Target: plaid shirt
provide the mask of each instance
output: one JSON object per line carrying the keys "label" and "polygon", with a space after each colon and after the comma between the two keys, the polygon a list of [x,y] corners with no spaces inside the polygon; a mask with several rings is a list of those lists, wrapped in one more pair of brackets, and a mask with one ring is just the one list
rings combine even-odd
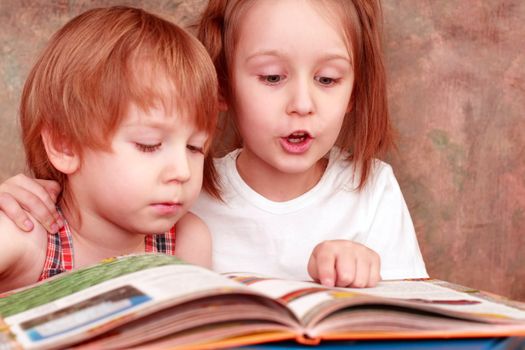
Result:
{"label": "plaid shirt", "polygon": [[[68,224],[59,208],[58,212],[64,222],[64,226],[57,232],[53,234],[48,234],[48,240],[45,263],[41,274],[38,280],[40,281],[61,273],[74,269],[74,255],[72,234]],[[175,225],[167,233],[161,234],[153,234],[145,236],[145,253],[161,253],[169,255],[175,255]]]}

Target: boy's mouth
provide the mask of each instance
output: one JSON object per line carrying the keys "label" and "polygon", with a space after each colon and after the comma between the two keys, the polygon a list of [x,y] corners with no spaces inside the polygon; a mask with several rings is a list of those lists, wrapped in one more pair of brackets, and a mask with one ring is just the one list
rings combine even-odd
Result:
{"label": "boy's mouth", "polygon": [[160,203],[153,203],[152,206],[155,210],[158,213],[162,215],[170,215],[174,214],[178,212],[182,209],[182,205],[181,203],[169,202],[162,202]]}

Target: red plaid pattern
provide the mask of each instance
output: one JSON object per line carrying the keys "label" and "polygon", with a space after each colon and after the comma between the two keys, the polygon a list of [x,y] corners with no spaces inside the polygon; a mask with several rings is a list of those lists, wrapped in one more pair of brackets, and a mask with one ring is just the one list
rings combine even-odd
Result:
{"label": "red plaid pattern", "polygon": [[[60,273],[72,270],[74,267],[74,252],[72,242],[72,235],[68,224],[59,208],[57,208],[64,225],[58,232],[52,234],[48,234],[48,240],[45,263],[41,274],[38,280],[44,280]],[[167,233],[161,234],[145,235],[145,253],[161,253],[169,255],[175,255],[175,225]]]}
{"label": "red plaid pattern", "polygon": [[163,234],[149,235],[145,236],[145,253],[161,253],[169,255],[175,255],[175,226],[173,226],[168,232]]}
{"label": "red plaid pattern", "polygon": [[[39,281],[46,279],[63,272],[72,270],[73,266],[73,257],[72,234],[66,222],[63,227],[57,232],[52,234],[48,234],[48,241],[45,261],[42,273],[39,277]],[[59,214],[64,222],[65,222],[62,212],[57,208]]]}

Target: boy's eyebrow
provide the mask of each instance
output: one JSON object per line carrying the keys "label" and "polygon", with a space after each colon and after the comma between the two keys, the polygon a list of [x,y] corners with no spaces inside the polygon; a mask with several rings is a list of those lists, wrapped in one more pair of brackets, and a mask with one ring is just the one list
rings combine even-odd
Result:
{"label": "boy's eyebrow", "polygon": [[122,125],[122,127],[130,128],[135,127],[146,127],[156,129],[163,129],[170,126],[170,125],[167,121],[163,120],[159,120],[151,118],[142,118],[144,119],[124,122]]}
{"label": "boy's eyebrow", "polygon": [[[170,118],[141,118],[141,119],[129,121],[122,123],[122,128],[148,128],[157,130],[161,131],[166,130],[173,130],[178,128],[180,124],[181,120],[180,119],[175,123],[171,123],[167,120]],[[196,126],[195,125],[195,130],[199,132],[203,131]],[[183,122],[190,122],[190,120],[187,120]],[[208,133],[204,131],[206,135]]]}

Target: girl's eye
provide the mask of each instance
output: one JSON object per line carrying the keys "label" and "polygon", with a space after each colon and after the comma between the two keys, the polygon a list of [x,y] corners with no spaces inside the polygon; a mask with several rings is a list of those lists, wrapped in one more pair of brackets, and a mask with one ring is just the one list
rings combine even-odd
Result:
{"label": "girl's eye", "polygon": [[158,150],[162,144],[163,143],[159,143],[151,145],[147,144],[135,143],[136,148],[140,151],[145,153],[154,152]]}
{"label": "girl's eye", "polygon": [[191,145],[187,145],[187,149],[194,153],[199,153],[204,154],[204,148],[202,147]]}
{"label": "girl's eye", "polygon": [[334,85],[336,82],[337,84],[338,79],[336,79],[328,77],[320,76],[316,76],[315,79],[317,81],[322,85],[329,86]]}
{"label": "girl's eye", "polygon": [[281,75],[263,75],[259,77],[261,78],[259,79],[266,83],[271,85],[278,84],[284,77]]}

